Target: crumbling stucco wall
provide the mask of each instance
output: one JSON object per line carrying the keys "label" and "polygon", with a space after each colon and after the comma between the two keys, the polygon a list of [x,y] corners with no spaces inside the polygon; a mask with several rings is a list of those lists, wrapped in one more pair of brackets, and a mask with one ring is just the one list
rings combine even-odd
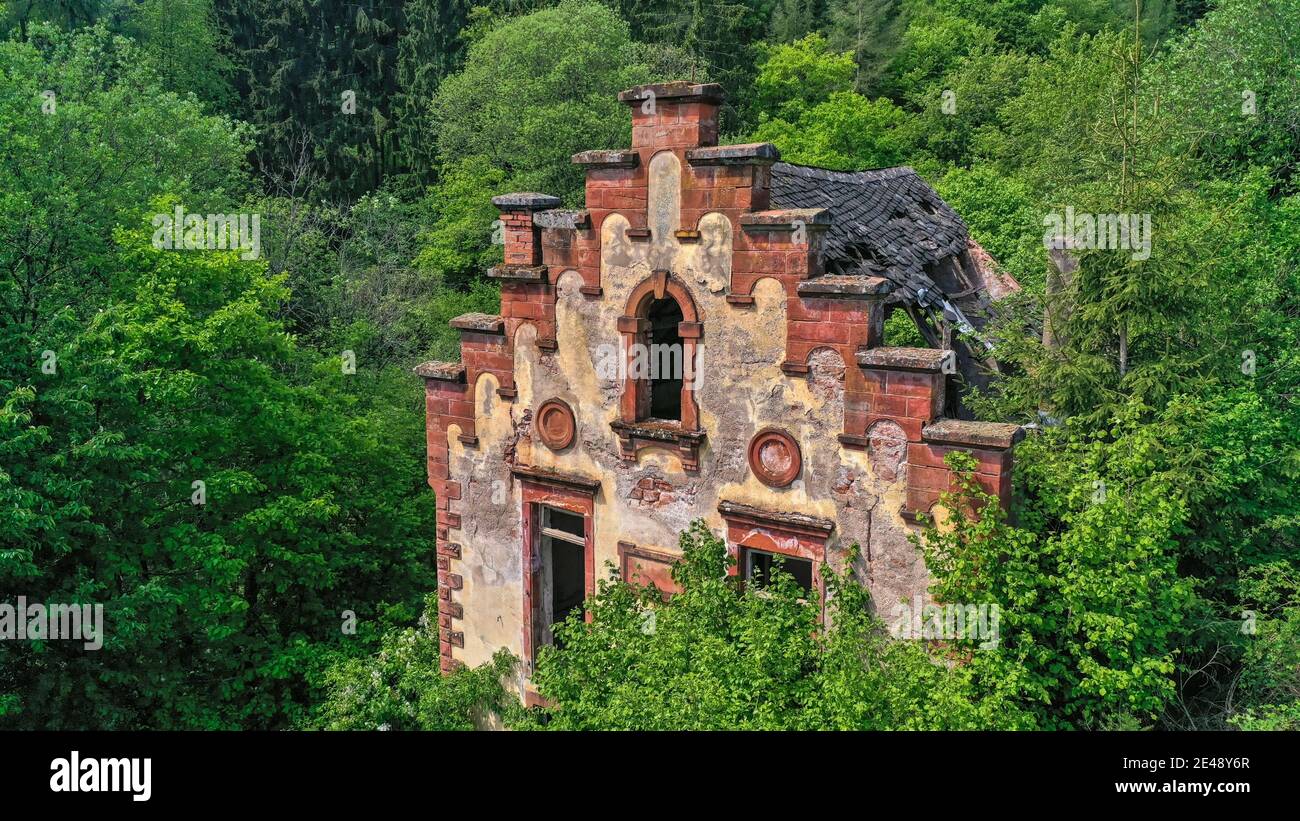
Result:
{"label": "crumbling stucco wall", "polygon": [[[630,240],[626,218],[612,214],[602,225],[601,296],[584,296],[577,272],[552,272],[556,298],[556,350],[539,349],[536,329],[522,325],[514,340],[516,398],[511,402],[496,397],[496,380],[485,374],[474,387],[478,447],[469,449],[450,437],[451,476],[462,480],[464,646],[456,656],[470,666],[485,661],[501,646],[523,655],[522,496],[511,469],[516,463],[599,479],[594,511],[595,561],[600,578],[618,563],[618,541],[676,554],[679,534],[696,518],[704,518],[716,533],[726,532],[718,504],[723,499],[767,510],[820,516],[837,522],[828,542],[828,561],[840,567],[850,544],[861,545],[856,569],[883,615],[897,602],[925,593],[927,578],[922,560],[906,537],[908,525],[899,514],[907,489],[904,450],[891,446],[888,430],[878,431],[881,444],[866,451],[846,448],[837,439],[844,415],[844,362],[830,349],[812,354],[808,377],[788,376],[780,370],[786,348],[786,292],[776,279],[763,279],[755,286],[753,306],[731,305],[724,298],[730,277],[732,225],[724,214],[709,214],[699,222],[699,242],[678,242],[671,210],[656,206],[677,196],[673,163],[653,164],[650,213],[673,229],[654,231],[653,240]],[[625,313],[630,293],[657,268],[670,269],[689,289],[704,323],[700,360],[702,372],[696,395],[706,436],[697,473],[686,472],[677,453],[659,447],[639,451],[635,461],[621,460],[618,440],[610,424],[617,419],[622,382],[600,367],[621,349],[617,321]],[[803,470],[789,487],[769,488],[748,468],[747,449],[752,436],[765,427],[783,428],[800,443]],[[575,412],[576,442],[557,454],[541,442],[529,421],[537,408],[552,397],[565,400]]]}

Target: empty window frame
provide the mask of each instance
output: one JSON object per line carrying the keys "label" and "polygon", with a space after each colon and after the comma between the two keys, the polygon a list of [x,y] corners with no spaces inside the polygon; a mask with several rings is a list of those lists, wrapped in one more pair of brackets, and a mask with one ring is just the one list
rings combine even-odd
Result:
{"label": "empty window frame", "polygon": [[552,629],[553,624],[563,621],[574,611],[582,609],[586,592],[586,516],[543,505],[539,505],[540,537],[540,619],[536,625],[538,645],[558,645]]}
{"label": "empty window frame", "polygon": [[650,322],[649,369],[649,419],[680,422],[682,415],[682,393],[684,369],[684,342],[678,331],[684,314],[675,299],[669,297],[652,301],[648,309],[647,318]]}
{"label": "empty window frame", "polygon": [[751,584],[758,589],[762,589],[770,585],[773,570],[777,567],[794,578],[795,582],[806,592],[811,593],[813,588],[813,566],[810,560],[757,550],[750,548],[740,548],[740,567],[742,578],[746,584]]}

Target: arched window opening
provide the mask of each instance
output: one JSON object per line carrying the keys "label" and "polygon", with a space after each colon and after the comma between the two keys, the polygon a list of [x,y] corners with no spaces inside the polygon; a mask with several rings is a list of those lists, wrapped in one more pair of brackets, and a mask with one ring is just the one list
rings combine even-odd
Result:
{"label": "arched window opening", "polygon": [[651,419],[681,422],[682,416],[682,393],[684,369],[684,344],[679,329],[684,317],[681,308],[674,298],[653,299],[648,307],[646,317],[650,324],[650,340],[649,359],[650,371],[649,388],[650,400],[648,414]]}
{"label": "arched window opening", "polygon": [[699,452],[706,435],[700,427],[696,390],[698,359],[705,326],[688,288],[668,270],[658,269],[636,286],[628,297],[625,314],[617,318],[625,368],[618,418],[611,422],[611,427],[618,432],[621,458],[635,460],[639,448],[654,447],[675,450],[681,458],[684,471],[693,472],[699,470]]}

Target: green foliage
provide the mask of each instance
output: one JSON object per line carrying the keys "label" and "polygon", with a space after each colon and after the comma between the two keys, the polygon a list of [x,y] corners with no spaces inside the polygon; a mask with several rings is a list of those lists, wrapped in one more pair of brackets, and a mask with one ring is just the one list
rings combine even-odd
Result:
{"label": "green foliage", "polygon": [[500,213],[491,202],[492,197],[510,190],[505,171],[493,166],[486,157],[469,157],[445,167],[440,183],[429,191],[422,205],[431,225],[422,237],[416,263],[421,269],[431,271],[449,281],[466,282],[482,276],[489,266],[501,261],[502,249],[493,236],[494,224]]}
{"label": "green foliage", "polygon": [[[423,428],[416,380],[401,369],[363,369],[344,375],[337,352],[321,355],[299,348],[277,314],[288,298],[283,279],[235,251],[169,251],[152,247],[150,217],[183,203],[187,210],[231,211],[244,143],[228,122],[202,114],[196,101],[165,92],[126,42],[95,29],[63,36],[34,28],[29,43],[0,45],[6,174],[11,183],[0,200],[7,231],[0,240],[0,500],[0,588],[39,601],[100,603],[105,611],[104,647],[91,653],[70,642],[4,642],[0,647],[0,698],[8,727],[195,728],[282,727],[298,722],[315,699],[316,677],[331,655],[364,652],[383,628],[415,620],[421,598],[435,583],[430,541],[435,509],[423,480]],[[41,113],[42,88],[57,89],[57,111]],[[358,616],[356,637],[341,631],[344,610]]]}
{"label": "green foliage", "polygon": [[491,714],[514,715],[519,709],[516,703],[509,702],[501,680],[513,671],[517,662],[503,649],[488,663],[476,668],[462,668],[449,675],[441,674],[435,596],[426,601],[426,616],[418,627],[393,631],[384,635],[378,652],[371,657],[346,659],[327,670],[325,677],[327,695],[313,719],[314,726],[331,730],[413,730],[436,731],[473,730],[487,723]]}
{"label": "green foliage", "polygon": [[681,590],[665,603],[653,589],[639,589],[618,579],[601,581],[597,596],[589,602],[590,624],[577,613],[555,628],[562,649],[542,648],[532,681],[554,706],[531,714],[523,724],[553,729],[928,729],[1023,726],[1024,717],[1009,704],[990,698],[977,704],[969,698],[969,680],[963,668],[951,669],[928,656],[921,644],[890,639],[869,611],[867,594],[856,581],[825,568],[829,592],[824,629],[820,625],[822,602],[809,599],[789,574],[776,572],[773,583],[761,591],[741,587],[727,574],[727,546],[698,521],[680,538],[683,555],[672,573]]}
{"label": "green foliage", "polygon": [[828,21],[826,35],[833,49],[851,52],[855,65],[854,90],[864,94],[874,89],[896,50],[907,20],[906,9],[896,0],[830,0],[828,7]]}
{"label": "green foliage", "polygon": [[0,329],[0,346],[9,356],[50,346],[40,336],[54,317],[86,317],[110,290],[103,271],[112,252],[112,230],[139,215],[142,205],[161,193],[171,193],[191,211],[206,211],[209,203],[241,194],[247,184],[241,160],[248,147],[246,132],[204,112],[196,101],[164,90],[150,65],[127,39],[112,36],[102,27],[62,36],[49,27],[32,27],[27,43],[0,42],[0,121],[0,158],[6,183],[0,195],[0,307],[5,323]]}
{"label": "green foliage", "polygon": [[816,31],[820,24],[821,11],[824,4],[821,0],[778,0],[772,14],[770,31],[772,40],[777,43],[789,43],[807,36]]}
{"label": "green foliage", "polygon": [[[1094,429],[1080,417],[1041,432],[1017,446],[1017,482],[1025,488],[1016,528],[991,515],[927,533],[927,565],[936,576],[935,595],[944,600],[989,595],[1002,604],[1005,641],[998,653],[976,654],[974,671],[998,680],[1020,679],[1039,706],[1043,725],[1100,726],[1132,719],[1149,724],[1157,720],[1192,726],[1220,726],[1224,718],[1244,722],[1242,702],[1266,713],[1293,696],[1294,669],[1287,666],[1293,643],[1286,608],[1293,607],[1299,510],[1287,488],[1300,476],[1300,443],[1293,429],[1253,389],[1243,387],[1216,397],[1178,397],[1147,423],[1148,409],[1133,402],[1104,429]],[[1202,671],[1224,656],[1244,662],[1246,688]],[[1238,629],[1244,610],[1259,612],[1262,625],[1257,636],[1243,636]],[[1175,689],[1175,664],[1186,672],[1182,690]]]}
{"label": "green foliage", "polygon": [[214,111],[228,109],[236,103],[230,81],[235,66],[229,55],[230,47],[227,35],[218,23],[213,0],[142,0],[132,10],[124,29],[140,43],[141,48],[170,90],[182,96],[192,91]]}
{"label": "green foliage", "polygon": [[616,148],[629,143],[630,127],[625,106],[616,99],[618,91],[652,79],[649,67],[639,61],[626,24],[610,9],[587,0],[566,0],[557,6],[501,23],[471,46],[463,69],[443,81],[433,105],[439,160],[445,168],[480,161],[501,173],[509,190],[546,192],[576,204],[583,182],[582,170],[568,161],[572,154],[596,146]]}
{"label": "green foliage", "polygon": [[1236,683],[1233,701],[1227,709],[1229,723],[1242,729],[1259,730],[1294,730],[1300,728],[1300,568],[1283,558],[1254,564],[1243,576],[1239,589],[1244,608],[1238,639],[1246,643],[1240,679]]}
{"label": "green foliage", "polygon": [[772,115],[764,114],[752,140],[774,142],[786,161],[846,170],[897,165],[909,140],[910,116],[886,99],[870,100],[850,90],[853,80],[853,63],[850,53],[831,54],[824,39],[814,34],[794,44],[772,48],[762,64],[755,85],[757,97]]}
{"label": "green foliage", "polygon": [[463,69],[444,80],[431,106],[441,178],[423,200],[428,219],[416,265],[461,288],[481,277],[487,266],[501,258],[492,233],[497,214],[490,197],[510,191],[539,191],[559,196],[571,204],[579,204],[584,186],[583,170],[570,162],[572,154],[596,146],[615,148],[630,143],[630,126],[626,106],[617,100],[618,91],[662,77],[644,48],[630,39],[627,25],[612,10],[588,0],[566,0],[556,6],[519,17],[498,20],[472,43]]}
{"label": "green foliage", "polygon": [[[721,728],[1140,727],[1297,728],[1300,396],[1300,199],[1294,191],[1300,115],[1297,0],[1141,3],[1106,0],[617,0],[364,1],[40,0],[6,5],[0,26],[0,342],[0,588],[47,600],[105,602],[109,628],[104,650],[87,654],[62,643],[0,643],[0,723],[4,726],[469,728],[492,711],[525,727],[540,721],[500,702],[509,658],[441,679],[431,624],[411,629],[434,582],[419,389],[411,364],[458,355],[452,315],[498,308],[482,270],[497,261],[492,194],[541,189],[578,205],[583,181],[569,154],[628,143],[622,88],[656,79],[718,80],[730,95],[722,119],[729,134],[776,142],[786,160],[849,169],[908,163],[929,179],[1025,292],[998,305],[988,335],[1004,374],[969,404],[987,418],[1047,421],[1017,452],[1015,525],[989,511],[928,531],[926,549],[941,599],[1001,603],[1003,640],[997,648],[937,647],[886,638],[856,583],[828,571],[827,620],[785,580],[761,595],[724,580],[721,543],[698,528],[685,535],[684,594],[666,604],[615,581],[601,588],[594,622],[561,626],[567,646],[538,660],[550,727]],[[1043,217],[1071,205],[1079,212],[1152,214],[1152,256],[1077,249],[1078,270],[1059,276],[1047,266]],[[192,212],[260,213],[265,261],[149,248],[149,216],[177,204]],[[885,330],[891,344],[917,343],[915,327],[897,310]],[[206,481],[207,505],[190,505],[193,480]],[[358,614],[357,635],[338,630],[343,610]],[[357,373],[341,373],[343,350],[356,356]],[[43,351],[56,354],[57,371],[42,373]]]}
{"label": "green foliage", "polygon": [[257,168],[266,176],[281,177],[306,164],[322,176],[328,196],[346,201],[379,187],[386,176],[400,172],[406,155],[399,144],[394,109],[398,92],[399,42],[403,33],[403,4],[379,0],[237,0],[217,5],[222,25],[229,30],[233,49],[241,69],[236,78],[242,117],[258,126]]}
{"label": "green foliage", "polygon": [[[1026,526],[1010,526],[995,499],[985,494],[968,474],[960,496],[951,494],[940,501],[953,515],[948,527],[928,526],[923,543],[927,564],[935,579],[932,590],[938,601],[995,601],[1001,608],[1002,643],[994,650],[973,654],[969,668],[977,681],[1016,690],[1035,711],[1041,727],[1095,726],[1130,717],[1153,722],[1174,696],[1173,667],[1193,594],[1189,581],[1178,578],[1174,534],[1185,519],[1185,507],[1155,480],[1115,485],[1102,502],[1083,492],[1096,446],[1047,437],[1021,445],[1033,487],[1045,485],[1053,468],[1063,484],[1047,502],[1060,529],[1043,531],[1037,515],[1026,514]],[[955,469],[974,470],[974,460],[957,453],[947,458]],[[1039,471],[1036,458],[1051,462]],[[1062,461],[1072,467],[1062,474]]]}
{"label": "green foliage", "polygon": [[[967,165],[984,137],[1000,123],[999,114],[1002,107],[1020,93],[1022,81],[1034,64],[1032,58],[1015,52],[978,51],[958,59],[953,68],[936,81],[908,92],[908,102],[920,112],[923,150],[941,163]],[[1003,230],[1024,232],[1029,222],[1007,225]],[[991,170],[986,166],[977,166],[972,171]]]}
{"label": "green foliage", "polygon": [[1015,177],[1000,174],[989,165],[980,165],[970,169],[954,168],[935,182],[936,191],[962,216],[972,235],[991,256],[1023,285],[1040,290],[1044,281],[1047,264],[1041,234],[1029,228],[1041,226],[1041,211],[1037,208],[1031,188]]}
{"label": "green foliage", "polygon": [[1224,0],[1172,46],[1155,71],[1167,106],[1180,121],[1177,150],[1191,152],[1207,164],[1209,173],[1231,178],[1256,165],[1265,168],[1286,191],[1294,192],[1297,161],[1300,156],[1300,81],[1294,68],[1300,44],[1300,4],[1294,0]]}
{"label": "green foliage", "polygon": [[896,309],[884,323],[884,337],[886,345],[901,347],[927,347],[925,340],[913,319],[903,310]]}
{"label": "green foliage", "polygon": [[1281,613],[1279,618],[1265,620],[1258,634],[1249,643],[1244,663],[1244,671],[1238,705],[1240,711],[1228,718],[1232,725],[1249,730],[1300,730],[1300,607],[1292,606]]}
{"label": "green foliage", "polygon": [[[776,0],[615,0],[611,4],[629,24],[632,38],[651,47],[650,51],[667,51],[675,54],[676,71],[663,79],[687,79],[698,82],[707,80],[720,83],[729,97],[722,110],[722,128],[739,133],[752,126],[755,113],[747,103],[749,85],[752,80],[755,49],[774,23]],[[787,18],[781,27],[789,37],[802,32],[804,21]],[[792,0],[787,6],[799,7],[799,0]]]}
{"label": "green foliage", "polygon": [[[142,235],[121,235],[120,266],[109,272],[116,293],[84,328],[52,343],[60,354],[57,375],[34,374],[6,391],[3,481],[9,549],[0,568],[6,588],[51,601],[93,601],[105,604],[107,635],[103,651],[86,653],[66,645],[6,646],[2,690],[10,693],[23,681],[19,726],[192,727],[279,726],[295,721],[311,700],[309,681],[321,664],[323,648],[348,644],[339,623],[345,609],[373,627],[412,618],[420,591],[434,584],[427,535],[433,525],[433,501],[422,491],[417,402],[395,405],[354,394],[333,357],[318,363],[298,352],[271,315],[284,289],[232,252],[192,255],[151,249]],[[295,386],[277,371],[292,365],[310,367],[307,384]],[[16,357],[6,363],[8,372],[35,368]],[[203,482],[204,504],[193,504],[196,480]]]}
{"label": "green foliage", "polygon": [[761,123],[754,136],[754,140],[774,143],[787,161],[807,165],[816,165],[839,170],[854,170],[900,165],[908,138],[903,130],[909,121],[907,114],[884,98],[873,101],[852,92],[836,92],[797,121],[771,120]]}
{"label": "green foliage", "polygon": [[791,44],[768,48],[763,56],[759,73],[754,82],[753,94],[756,105],[771,118],[796,121],[807,114],[808,110],[827,100],[834,92],[851,90],[855,71],[853,55],[849,52],[835,53],[830,51],[826,39],[814,33]]}
{"label": "green foliage", "polygon": [[402,5],[404,26],[398,40],[396,91],[394,101],[394,126],[397,130],[403,166],[414,180],[426,184],[433,181],[436,167],[436,127],[430,108],[442,79],[459,67],[464,57],[465,43],[462,32],[469,21],[472,0],[406,0]]}
{"label": "green foliage", "polygon": [[890,92],[902,96],[905,89],[925,88],[954,68],[960,58],[975,53],[991,49],[997,39],[994,31],[968,19],[937,10],[918,9],[911,18],[882,83]]}

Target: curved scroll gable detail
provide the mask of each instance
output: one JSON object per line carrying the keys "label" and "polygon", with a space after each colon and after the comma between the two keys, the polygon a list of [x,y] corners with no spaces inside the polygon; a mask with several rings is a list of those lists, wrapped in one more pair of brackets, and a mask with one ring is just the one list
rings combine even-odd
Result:
{"label": "curved scroll gable detail", "polygon": [[[480,665],[503,647],[526,662],[518,685],[523,703],[536,703],[528,663],[537,647],[553,641],[553,615],[578,608],[578,594],[591,595],[606,563],[617,559],[626,579],[669,581],[678,534],[698,517],[723,532],[742,582],[763,586],[781,556],[810,594],[824,593],[821,564],[858,573],[877,602],[928,597],[929,573],[910,536],[954,481],[944,457],[957,450],[975,458],[974,479],[1009,506],[1017,426],[954,420],[961,352],[935,336],[924,350],[885,346],[883,319],[894,307],[954,302],[980,281],[952,268],[954,255],[968,258],[966,227],[909,168],[848,173],[781,164],[771,143],[716,146],[721,87],[680,81],[639,87],[620,94],[632,118],[632,147],[579,153],[572,161],[585,168],[584,203],[574,209],[547,195],[524,191],[497,197],[504,259],[488,273],[501,285],[500,314],[465,314],[450,322],[461,334],[460,362],[424,362],[428,481],[435,494],[440,669]],[[703,348],[706,314],[711,348]]]}

